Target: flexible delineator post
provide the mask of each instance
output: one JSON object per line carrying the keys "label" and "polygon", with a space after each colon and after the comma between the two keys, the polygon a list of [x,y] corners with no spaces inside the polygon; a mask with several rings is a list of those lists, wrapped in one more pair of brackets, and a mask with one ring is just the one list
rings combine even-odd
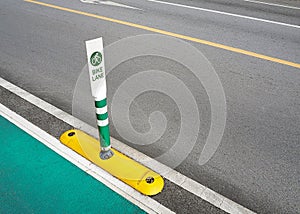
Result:
{"label": "flexible delineator post", "polygon": [[106,95],[107,88],[106,87],[105,69],[104,64],[103,47],[103,43],[102,38],[86,41],[87,56],[88,60],[88,65],[90,80],[92,96],[94,97],[95,103],[97,122],[99,132],[100,144],[101,148],[100,157],[102,159],[108,159],[114,155],[111,149],[110,138],[109,124],[108,115]]}
{"label": "flexible delineator post", "polygon": [[106,99],[102,99],[104,100],[98,100],[100,101],[95,100],[96,113],[97,121],[98,128],[100,136],[100,139],[102,150],[108,150],[111,148],[110,141],[109,123],[108,116]]}
{"label": "flexible delineator post", "polygon": [[102,159],[109,159],[113,154],[112,150],[111,152],[110,135],[109,124],[107,107],[107,103],[106,98],[105,99],[99,100],[95,100],[96,113],[98,130],[99,132],[99,136],[101,148],[100,157]]}

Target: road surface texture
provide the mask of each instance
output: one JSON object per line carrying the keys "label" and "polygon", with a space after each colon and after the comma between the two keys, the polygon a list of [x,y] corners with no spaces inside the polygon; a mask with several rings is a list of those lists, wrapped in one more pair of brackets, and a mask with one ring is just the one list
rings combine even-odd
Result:
{"label": "road surface texture", "polygon": [[[201,124],[196,143],[188,157],[175,169],[238,203],[254,211],[261,213],[300,213],[299,199],[300,111],[300,1],[268,1],[264,3],[240,0],[217,0],[211,1],[197,0],[172,0],[172,2],[120,0],[114,1],[124,5],[120,6],[102,4],[98,1],[90,3],[77,0],[65,1],[43,0],[48,6],[17,0],[10,1],[0,0],[0,76],[39,97],[72,114],[72,100],[77,80],[86,63],[85,48],[84,41],[102,36],[106,46],[127,37],[158,32],[148,30],[138,26],[146,26],[210,42],[249,51],[246,55],[230,48],[226,50],[220,45],[204,44],[198,41],[185,40],[204,54],[218,75],[223,86],[226,98],[227,112],[226,126],[221,143],[213,157],[205,165],[199,165],[198,160],[209,132],[211,111],[208,96],[204,88],[182,64],[164,58],[153,56],[139,57],[123,62],[107,77],[109,106],[113,94],[128,76],[147,70],[162,70],[175,75],[187,85],[196,100],[199,112]],[[139,95],[130,107],[130,116],[133,128],[142,133],[150,129],[148,118],[153,111],[162,111],[168,121],[167,130],[154,145],[143,146],[127,143],[153,157],[163,153],[173,144],[180,129],[180,112],[173,99],[161,93],[151,91]],[[112,122],[112,136],[127,142],[119,135]],[[113,19],[107,20],[87,14],[95,14]],[[272,57],[268,61],[260,55]],[[53,8],[48,5],[56,5],[62,8]],[[118,23],[114,20],[121,20],[127,23]],[[129,26],[128,22],[138,24]],[[87,12],[80,14],[74,11]]]}

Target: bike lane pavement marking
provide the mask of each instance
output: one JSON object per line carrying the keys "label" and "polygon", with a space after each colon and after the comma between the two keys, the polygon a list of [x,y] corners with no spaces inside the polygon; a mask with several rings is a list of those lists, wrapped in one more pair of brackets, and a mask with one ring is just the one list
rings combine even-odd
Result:
{"label": "bike lane pavement marking", "polygon": [[0,200],[1,206],[0,210],[4,213],[31,212],[77,212],[99,213],[101,210],[110,213],[145,213],[139,208],[88,175],[46,147],[37,140],[1,116],[0,117],[0,127],[1,147],[0,154],[1,158],[0,167],[1,171],[0,176],[1,195]]}
{"label": "bike lane pavement marking", "polygon": [[[58,147],[65,147],[57,139],[49,137],[50,135],[43,131],[12,111],[0,104],[0,124],[1,150],[0,154],[1,158],[0,169],[0,202],[2,205],[0,209],[0,213],[33,212],[79,212],[98,213],[102,211],[106,213],[146,213],[157,213],[163,211],[170,213],[158,206],[153,206],[152,199],[148,199],[149,205],[143,201],[139,201],[130,196],[133,190],[129,187],[125,186],[118,187],[118,183],[99,169],[95,169],[91,163],[69,149],[62,150]],[[118,188],[122,188],[124,192],[120,192],[116,193]],[[44,142],[47,136],[50,143]],[[107,184],[111,179],[114,184]],[[55,142],[61,145],[55,145]],[[93,178],[87,174],[93,175]],[[51,151],[48,147],[56,152]]]}

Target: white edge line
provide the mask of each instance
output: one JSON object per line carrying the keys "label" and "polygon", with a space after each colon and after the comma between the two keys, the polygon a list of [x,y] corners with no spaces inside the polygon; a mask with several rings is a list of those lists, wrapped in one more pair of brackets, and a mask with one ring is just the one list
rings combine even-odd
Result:
{"label": "white edge line", "polygon": [[258,1],[252,0],[244,0],[242,1],[249,2],[259,4],[263,4],[272,6],[281,7],[292,9],[300,10],[300,8],[298,7],[291,6],[278,4],[265,2]]}
{"label": "white edge line", "polygon": [[85,3],[98,5],[96,4],[99,4],[111,6],[120,7],[130,9],[139,10],[143,10],[139,8],[138,8],[123,4],[117,3],[112,1],[108,1],[92,0],[80,0],[80,2]]}
{"label": "white edge line", "polygon": [[100,4],[112,6],[121,7],[131,9],[138,10],[142,10],[142,9],[135,7],[129,6],[124,4],[116,3],[118,2],[108,1],[99,1]]}
{"label": "white edge line", "polygon": [[85,172],[104,184],[115,192],[122,196],[132,203],[139,207],[148,213],[173,213],[172,211],[157,202],[149,197],[145,196],[111,175],[107,172],[95,165],[72,150],[60,143],[60,141],[44,131],[14,112],[9,109],[0,103],[0,112],[2,116],[8,120],[45,145],[58,154],[78,167]]}
{"label": "white edge line", "polygon": [[[225,197],[203,185],[159,162],[142,153],[111,137],[111,142],[114,148],[120,151],[124,154],[137,161],[143,164],[153,170],[163,175],[167,179],[188,191],[219,208],[229,213],[236,214],[253,214],[254,212],[231,200]],[[37,97],[18,87],[0,77],[0,85],[11,92],[19,96],[25,100],[49,113],[50,114],[67,123],[74,127],[74,128],[79,129],[87,133],[96,138],[98,138],[98,132],[96,128],[91,126],[80,120]],[[76,159],[82,159],[87,160],[82,157],[76,153]],[[139,199],[145,197],[138,192]],[[92,165],[98,169],[100,168],[88,161],[90,165]],[[131,191],[135,190],[126,185],[126,191],[129,187]],[[122,181],[117,180],[120,184],[125,185]],[[64,146],[65,150],[72,150]],[[104,171],[105,175],[108,176],[110,175]],[[88,174],[91,171],[87,171]]]}
{"label": "white edge line", "polygon": [[175,3],[165,2],[157,0],[148,0],[146,1],[163,4],[180,7],[197,10],[214,13],[236,17],[241,18],[257,21],[259,21],[267,23],[275,24],[283,26],[291,27],[300,29],[300,26],[296,25],[290,24],[274,21],[263,19],[247,16],[230,13],[214,10],[197,7],[180,4]]}

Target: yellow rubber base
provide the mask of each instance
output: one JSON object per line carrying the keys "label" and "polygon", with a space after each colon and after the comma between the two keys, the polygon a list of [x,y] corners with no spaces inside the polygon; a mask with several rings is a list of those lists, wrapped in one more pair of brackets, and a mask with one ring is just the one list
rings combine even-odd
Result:
{"label": "yellow rubber base", "polygon": [[112,148],[112,150],[114,153],[113,157],[107,160],[103,160],[99,158],[100,148],[100,144],[98,140],[79,130],[69,130],[60,136],[60,140],[62,143],[97,165],[111,174],[124,182],[134,188],[138,191],[146,195],[155,195],[161,192],[164,186],[164,181],[161,176],[150,169],[133,160],[129,158],[123,154]]}

